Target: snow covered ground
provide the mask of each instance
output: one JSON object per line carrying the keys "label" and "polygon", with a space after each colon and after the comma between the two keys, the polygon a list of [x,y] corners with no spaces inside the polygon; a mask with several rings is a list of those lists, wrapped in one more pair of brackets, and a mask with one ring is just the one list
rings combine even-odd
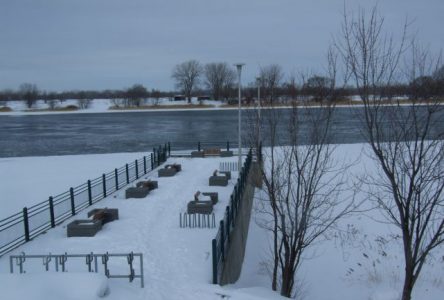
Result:
{"label": "snow covered ground", "polygon": [[[88,273],[74,273],[74,265],[67,268],[74,274],[59,276],[55,280],[50,273],[45,273],[41,262],[25,264],[26,276],[8,275],[9,267],[8,254],[0,259],[0,290],[4,299],[20,299],[26,297],[34,299],[95,299],[108,288],[105,299],[282,299],[279,295],[270,291],[269,277],[264,266],[269,248],[269,235],[252,220],[249,231],[246,256],[240,280],[236,284],[223,287],[211,284],[211,240],[216,233],[216,229],[179,229],[179,212],[183,211],[196,190],[209,191],[208,177],[224,158],[206,158],[202,159],[174,158],[169,161],[182,163],[183,171],[172,178],[157,178],[156,172],[148,177],[159,180],[159,189],[155,190],[144,199],[124,200],[123,190],[94,205],[94,207],[115,207],[119,209],[119,220],[106,224],[94,238],[66,238],[66,226],[72,219],[67,221],[10,253],[17,254],[23,251],[28,254],[62,253],[117,252],[122,253],[131,251],[143,253],[145,269],[145,288],[141,289],[137,280],[130,284],[123,279],[90,278]],[[300,273],[302,278],[301,293],[306,300],[335,300],[352,299],[397,300],[402,282],[402,254],[399,240],[394,229],[372,219],[373,214],[355,214],[341,223],[342,231],[334,232],[307,252]],[[8,178],[8,186],[21,181],[32,187],[35,179],[40,184],[36,191],[44,198],[56,192],[51,182],[56,182],[61,191],[86,180],[85,173],[94,177],[141,156],[142,152],[120,154],[0,159],[2,192],[7,186],[2,183]],[[436,256],[429,261],[414,291],[414,299],[441,300],[444,293],[444,262],[440,248]],[[351,161],[360,160],[352,169],[352,175],[356,177],[369,167],[367,158],[362,153],[363,145],[339,145],[336,151],[340,158],[346,157]],[[215,206],[216,222],[220,220],[237,176],[236,172],[228,187],[210,188],[219,193],[220,202]],[[18,208],[31,204],[27,192],[19,183],[8,189],[8,194]],[[47,291],[48,282],[57,281],[57,288],[53,295]],[[116,271],[127,272],[127,264],[116,265]],[[85,210],[74,218],[87,218]],[[29,283],[34,279],[38,277],[38,284]],[[72,289],[89,289],[87,293]],[[45,176],[37,176],[44,168]],[[1,197],[2,207],[7,198]],[[23,171],[11,172],[17,167]],[[235,157],[227,159],[236,161]]]}
{"label": "snow covered ground", "polygon": [[[6,101],[0,102],[0,116],[3,115],[18,115],[29,114],[33,115],[40,114],[55,114],[78,113],[95,113],[130,112],[147,111],[147,107],[151,106],[153,111],[169,110],[173,108],[167,108],[174,106],[174,110],[181,110],[182,105],[184,110],[190,110],[189,103],[185,100],[175,101],[171,101],[167,98],[162,98],[154,105],[153,99],[148,99],[140,105],[146,106],[142,109],[128,109],[120,105],[120,109],[112,109],[112,107],[116,106],[116,101],[111,99],[93,99],[87,108],[74,110],[62,110],[69,106],[79,106],[78,100],[64,100],[63,102],[55,101],[55,109],[50,111],[50,102],[41,100],[36,101],[32,108],[28,109],[25,101]],[[197,106],[193,109],[205,110],[219,108],[224,103],[220,101],[210,100],[197,101],[194,97],[191,104]],[[12,110],[1,112],[3,107],[7,107]],[[202,104],[209,107],[199,107],[198,104]]]}
{"label": "snow covered ground", "polygon": [[[132,251],[144,253],[145,288],[141,290],[137,279],[131,284],[125,280],[113,279],[107,280],[108,291],[105,299],[194,299],[198,296],[204,299],[220,299],[220,294],[230,294],[233,299],[264,299],[263,294],[279,298],[275,293],[265,292],[260,288],[233,290],[211,285],[211,241],[214,237],[217,229],[185,229],[179,227],[179,213],[186,211],[187,202],[192,200],[196,190],[219,192],[219,202],[214,208],[217,221],[221,220],[237,177],[236,171],[227,187],[208,187],[208,178],[219,165],[220,161],[237,161],[236,157],[231,158],[180,158],[170,159],[169,163],[177,162],[182,164],[182,171],[173,177],[157,178],[157,171],[143,177],[159,181],[159,188],[153,191],[144,199],[124,199],[124,189],[101,201],[92,207],[119,208],[119,220],[107,224],[92,238],[66,238],[66,225],[74,219],[86,219],[87,210],[10,253],[44,254],[83,253],[128,253]],[[46,166],[47,171],[44,176],[48,180],[63,176],[65,170],[76,165],[78,179],[91,166],[95,166],[95,176],[108,162],[107,170],[116,165],[120,165],[125,158],[141,157],[139,153],[129,154],[106,155],[101,161],[98,155],[91,155],[45,158],[23,158],[2,161],[3,166],[28,166],[34,160],[31,174],[23,173],[12,176],[17,180],[28,180],[28,184],[38,173],[38,169],[50,160],[55,158],[54,164]],[[91,276],[85,272],[85,277],[64,277],[58,279],[59,287],[54,297],[34,289],[45,289],[52,276],[39,278],[47,284],[26,286],[31,279],[45,270],[40,260],[34,264],[30,261],[25,264],[28,276],[23,277],[22,290],[17,289],[17,281],[21,277],[14,276],[10,279],[0,281],[0,290],[7,299],[17,299],[27,293],[34,299],[61,299],[60,295],[70,294],[72,288],[90,288],[94,291],[81,299],[95,299],[103,288],[103,282],[98,280],[85,287],[82,283]],[[0,275],[4,277],[9,270],[8,254],[0,259]],[[114,272],[128,273],[128,265],[124,262],[115,266]],[[83,260],[66,268],[78,272],[85,268]],[[14,202],[19,202],[25,192],[18,186]],[[41,185],[40,192],[52,193],[54,187]],[[65,183],[63,189],[65,190],[76,176],[72,175]],[[18,206],[29,204],[21,202]],[[92,161],[101,162],[100,166]],[[62,179],[57,184],[62,185]]]}
{"label": "snow covered ground", "polygon": [[[316,300],[339,299],[399,300],[404,277],[402,243],[399,230],[388,224],[379,222],[382,218],[376,210],[356,213],[342,220],[338,227],[305,253],[299,274],[300,278],[298,293],[303,299]],[[259,226],[257,220],[265,216],[256,214],[250,225],[247,242],[246,255],[241,276],[234,287],[246,287],[257,286],[270,287],[270,277],[266,265],[270,266],[270,252],[272,241],[270,233]],[[444,291],[444,246],[435,252],[436,256],[431,258],[424,268],[414,290],[413,299],[420,299],[436,300],[443,299]],[[367,172],[376,172],[374,167],[367,155],[368,151],[366,147],[361,144],[339,145],[335,151],[334,158],[344,162],[352,163],[348,180],[351,186],[354,180]],[[258,199],[265,196],[257,191],[254,208],[258,208]],[[356,195],[358,201],[365,199],[362,191]],[[362,210],[369,207],[368,203],[363,202]]]}

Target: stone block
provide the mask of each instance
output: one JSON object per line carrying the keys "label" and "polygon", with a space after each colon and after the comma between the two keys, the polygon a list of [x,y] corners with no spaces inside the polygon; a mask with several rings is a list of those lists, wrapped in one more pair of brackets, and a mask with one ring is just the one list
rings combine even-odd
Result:
{"label": "stone block", "polygon": [[205,156],[203,151],[192,151],[191,153],[191,157],[194,158],[203,158]]}
{"label": "stone block", "polygon": [[187,213],[190,214],[211,214],[213,210],[213,203],[210,199],[210,201],[190,201],[187,206]]}
{"label": "stone block", "polygon": [[141,181],[136,184],[136,187],[139,188],[148,188],[150,191],[158,188],[158,181],[146,180],[148,181]]}
{"label": "stone block", "polygon": [[221,176],[215,175],[217,176],[210,176],[209,179],[209,186],[227,186],[228,184],[228,177],[226,176]]}
{"label": "stone block", "polygon": [[113,208],[97,208],[88,212],[87,215],[89,217],[93,216],[93,220],[101,220],[102,224],[103,225],[109,222],[111,222],[119,219],[118,210],[119,209]]}
{"label": "stone block", "polygon": [[144,198],[149,194],[150,190],[149,188],[139,187],[131,187],[125,190],[125,197],[126,199],[131,198]]}
{"label": "stone block", "polygon": [[209,196],[213,204],[213,205],[217,203],[218,201],[218,193],[216,192],[203,192],[202,195],[207,196]]}
{"label": "stone block", "polygon": [[221,151],[220,154],[221,157],[232,157],[233,155],[233,151],[229,150],[225,150],[227,151]]}
{"label": "stone block", "polygon": [[99,220],[90,220],[86,219],[88,220],[75,220],[67,225],[67,236],[70,237],[91,237],[95,235],[102,227],[102,222]]}

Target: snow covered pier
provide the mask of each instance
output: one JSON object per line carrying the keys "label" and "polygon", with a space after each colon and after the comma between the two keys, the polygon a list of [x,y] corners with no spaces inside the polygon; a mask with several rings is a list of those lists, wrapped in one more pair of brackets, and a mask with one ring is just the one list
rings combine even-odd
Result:
{"label": "snow covered pier", "polygon": [[[237,157],[211,157],[207,158],[169,158],[167,164],[181,164],[182,170],[172,177],[158,177],[156,169],[138,179],[141,180],[158,180],[158,188],[152,191],[143,199],[125,199],[125,187],[92,206],[91,209],[106,207],[116,208],[119,212],[119,219],[106,224],[94,237],[66,237],[66,225],[76,219],[87,219],[87,210],[81,212],[59,225],[11,252],[10,255],[31,254],[67,253],[142,253],[144,258],[145,280],[145,289],[141,292],[139,288],[128,288],[127,282],[109,279],[110,291],[108,299],[119,299],[123,290],[127,298],[136,299],[156,295],[154,298],[183,298],[183,294],[191,294],[199,286],[211,283],[212,275],[211,242],[217,233],[216,228],[179,228],[179,213],[186,212],[188,203],[197,191],[218,193],[218,203],[214,205],[213,211],[217,222],[224,217],[225,210],[238,177],[238,172],[233,172],[227,186],[209,186],[208,181],[214,170],[219,169],[220,163],[235,162]],[[6,273],[9,269],[9,261],[6,255],[0,259],[0,273]],[[40,263],[35,265],[31,264],[27,265],[27,273],[37,273],[44,272]],[[128,264],[121,263],[110,266],[117,273],[127,272]],[[75,266],[69,266],[68,270],[77,270]]]}

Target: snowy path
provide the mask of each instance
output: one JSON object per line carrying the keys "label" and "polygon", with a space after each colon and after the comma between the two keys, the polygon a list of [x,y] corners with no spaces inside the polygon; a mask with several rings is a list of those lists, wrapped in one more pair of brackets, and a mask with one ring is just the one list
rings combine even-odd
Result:
{"label": "snowy path", "polygon": [[[179,227],[179,212],[186,212],[186,205],[192,198],[196,190],[219,192],[219,202],[214,208],[217,221],[221,219],[237,178],[237,173],[233,171],[233,177],[227,187],[208,187],[208,178],[214,169],[218,169],[221,158],[207,158],[203,159],[170,159],[168,163],[178,162],[182,164],[182,171],[173,177],[157,178],[157,172],[150,173],[149,179],[159,180],[159,188],[153,191],[145,198],[124,200],[124,189],[93,206],[96,207],[119,208],[119,220],[107,224],[92,238],[66,238],[66,225],[74,219],[86,218],[87,210],[27,244],[10,253],[17,254],[23,251],[28,254],[63,253],[87,253],[91,252],[102,253],[106,252],[123,253],[132,251],[144,253],[145,289],[140,289],[137,280],[130,284],[121,279],[110,280],[111,294],[106,298],[117,299],[123,297],[133,299],[184,299],[184,295],[190,295],[190,299],[195,297],[195,292],[201,285],[204,290],[210,289],[211,271],[211,239],[216,235],[216,229],[184,229]],[[0,259],[0,272],[5,273],[8,269],[8,261],[6,256]],[[41,261],[38,266],[28,265],[28,272],[43,272]],[[126,272],[127,266],[122,264],[122,270]],[[236,157],[222,160],[235,161]],[[214,291],[207,291],[214,296]]]}

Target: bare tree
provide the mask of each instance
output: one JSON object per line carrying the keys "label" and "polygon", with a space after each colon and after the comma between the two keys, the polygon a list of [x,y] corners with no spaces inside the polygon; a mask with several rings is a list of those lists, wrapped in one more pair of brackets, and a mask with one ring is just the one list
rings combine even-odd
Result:
{"label": "bare tree", "polygon": [[[273,108],[273,102],[270,109],[263,110],[261,114],[261,127],[264,144],[271,146],[264,151],[264,164],[261,168],[262,177],[266,196],[258,199],[257,214],[256,220],[260,226],[270,231],[272,237],[270,262],[271,284],[273,290],[280,290],[281,295],[288,297],[298,296],[298,271],[301,265],[302,257],[306,250],[316,242],[320,241],[325,235],[343,217],[355,208],[353,192],[345,193],[346,185],[345,176],[348,166],[340,163],[334,159],[333,153],[336,147],[331,143],[331,137],[330,133],[334,104],[327,98],[319,102],[320,108],[310,108],[307,101],[303,101],[286,111]],[[251,137],[256,135],[257,122],[252,122]],[[259,144],[254,139],[252,144]]]}
{"label": "bare tree", "polygon": [[276,64],[273,64],[260,68],[260,80],[263,86],[264,90],[264,97],[267,97],[271,104],[275,99],[276,94],[276,90],[280,85],[281,81],[284,76],[281,66]]}
{"label": "bare tree", "polygon": [[37,100],[39,92],[37,86],[34,84],[28,83],[24,83],[20,85],[19,89],[19,93],[21,96],[26,102],[28,108],[31,108]]}
{"label": "bare tree", "polygon": [[128,89],[127,90],[125,94],[126,94],[127,106],[134,106],[139,107],[142,101],[148,96],[148,92],[146,88],[143,85],[139,84],[134,84],[133,86]]}
{"label": "bare tree", "polygon": [[226,63],[212,63],[206,64],[204,70],[205,80],[205,84],[207,88],[211,91],[214,100],[220,100],[222,95],[226,95],[228,90],[232,88],[236,78],[236,74],[234,70]]}
{"label": "bare tree", "polygon": [[190,60],[175,66],[172,73],[172,77],[176,82],[176,88],[180,89],[184,93],[187,98],[189,103],[191,102],[191,97],[194,89],[198,86],[200,78],[202,75],[203,69],[201,65],[198,61],[194,60]]}
{"label": "bare tree", "polygon": [[[406,37],[407,25],[404,26],[404,31],[399,43],[395,43],[394,39],[383,32],[384,18],[379,15],[376,7],[368,14],[362,10],[355,16],[349,17],[345,12],[342,30],[342,40],[337,44],[351,77],[359,92],[364,105],[363,114],[363,131],[371,149],[371,157],[378,166],[379,173],[375,175],[368,174],[366,181],[370,188],[370,198],[377,206],[386,220],[398,228],[402,236],[405,268],[405,273],[401,300],[410,300],[413,288],[427,259],[435,249],[444,243],[444,132],[438,123],[444,116],[443,107],[435,101],[424,101],[420,99],[412,99],[411,105],[406,106],[397,101],[393,101],[388,105],[383,105],[381,95],[377,93],[378,87],[390,85],[399,74],[399,64],[407,49]],[[413,52],[410,73],[415,73],[414,69],[423,68],[425,53],[414,48],[410,48]]]}

